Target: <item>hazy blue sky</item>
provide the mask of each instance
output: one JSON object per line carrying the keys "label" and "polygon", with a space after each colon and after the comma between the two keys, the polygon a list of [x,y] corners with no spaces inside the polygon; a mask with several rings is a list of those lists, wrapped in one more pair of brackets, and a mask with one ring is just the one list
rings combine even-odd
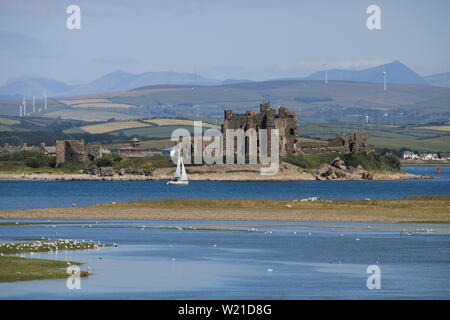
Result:
{"label": "hazy blue sky", "polygon": [[[41,0],[37,1],[0,0],[0,82],[26,74],[53,78],[71,83],[88,82],[104,74],[118,69],[134,73],[157,71],[197,72],[203,76],[220,79],[233,78],[260,80],[288,76],[303,76],[319,69],[326,63],[331,67],[350,68],[365,68],[398,59],[422,75],[450,71],[450,1],[393,0],[298,0],[294,1],[272,0],[97,0]],[[381,7],[382,30],[368,30],[366,26],[366,7],[374,3]],[[66,7],[75,3],[81,7],[81,30],[66,29]]]}

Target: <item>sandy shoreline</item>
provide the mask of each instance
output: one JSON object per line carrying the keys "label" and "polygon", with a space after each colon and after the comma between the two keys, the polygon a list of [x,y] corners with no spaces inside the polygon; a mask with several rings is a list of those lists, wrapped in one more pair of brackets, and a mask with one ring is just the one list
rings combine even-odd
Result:
{"label": "sandy shoreline", "polygon": [[[279,172],[275,175],[261,175],[260,172],[261,165],[251,165],[247,164],[239,165],[222,165],[200,166],[190,166],[187,168],[190,181],[312,181],[317,179],[312,173],[291,164],[285,163],[281,163]],[[158,181],[170,179],[175,169],[173,168],[165,168],[161,169],[156,169],[151,176],[137,175],[123,175],[115,174],[112,176],[101,176],[82,173],[70,174],[48,173],[0,173],[0,180],[21,180],[26,181],[30,180],[71,181],[112,181],[150,181],[154,180]],[[414,175],[409,173],[398,172],[394,173],[389,172],[381,173],[374,172],[373,175],[373,180],[394,180],[417,179],[428,179],[432,177]],[[354,175],[350,180],[364,180],[358,175]]]}
{"label": "sandy shoreline", "polygon": [[94,220],[111,219],[164,220],[252,220],[293,221],[333,221],[362,222],[416,222],[439,223],[450,223],[450,198],[443,196],[430,199],[410,200],[373,200],[351,201],[328,201],[302,202],[297,200],[287,201],[263,200],[219,200],[197,199],[185,199],[127,203],[115,203],[92,206],[22,210],[0,210],[0,219],[90,219]]}

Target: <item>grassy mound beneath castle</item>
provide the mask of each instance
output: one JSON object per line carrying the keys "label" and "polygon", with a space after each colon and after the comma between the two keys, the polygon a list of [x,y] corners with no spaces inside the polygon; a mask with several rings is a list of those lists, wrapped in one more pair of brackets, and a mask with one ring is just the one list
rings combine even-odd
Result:
{"label": "grassy mound beneath castle", "polygon": [[341,154],[334,152],[330,153],[322,154],[294,155],[290,155],[281,157],[281,160],[303,168],[312,170],[317,168],[324,164],[328,164],[337,157],[341,158],[345,163],[347,167],[352,167],[356,168],[360,166],[366,170],[371,171],[400,171],[400,162],[396,157],[389,155],[381,155],[375,152],[361,153],[356,154],[354,153]]}
{"label": "grassy mound beneath castle", "polygon": [[131,158],[121,157],[116,154],[107,155],[94,161],[88,161],[83,163],[73,162],[66,162],[61,164],[57,167],[55,167],[56,162],[54,157],[48,157],[37,151],[23,151],[12,153],[0,153],[0,173],[51,173],[70,174],[79,173],[88,167],[92,165],[100,167],[112,167],[116,172],[123,168],[132,168],[151,169],[164,168],[173,166],[170,157],[160,155],[156,155],[140,158]]}
{"label": "grassy mound beneath castle", "polygon": [[[174,165],[169,156],[163,156],[158,154],[140,158],[132,158],[122,157],[116,154],[110,154],[94,161],[88,161],[83,163],[71,162],[65,162],[55,168],[55,158],[46,156],[37,151],[23,151],[15,153],[0,153],[0,173],[51,173],[70,174],[79,173],[90,166],[94,165],[98,167],[112,167],[116,173],[125,168],[142,169],[156,169],[173,167]],[[328,164],[337,157],[340,157],[345,163],[347,167],[352,167],[356,168],[360,166],[366,170],[371,171],[389,171],[394,172],[400,170],[400,162],[396,157],[388,155],[381,155],[375,152],[355,154],[353,153],[341,154],[333,152],[324,154],[295,155],[283,156],[280,160],[308,170],[313,170],[318,168],[324,164]]]}
{"label": "grassy mound beneath castle", "polygon": [[90,163],[99,167],[112,167],[116,172],[123,168],[150,169],[154,169],[172,167],[173,165],[170,157],[157,154],[150,156],[139,158],[134,158],[122,157],[116,154],[111,154]]}

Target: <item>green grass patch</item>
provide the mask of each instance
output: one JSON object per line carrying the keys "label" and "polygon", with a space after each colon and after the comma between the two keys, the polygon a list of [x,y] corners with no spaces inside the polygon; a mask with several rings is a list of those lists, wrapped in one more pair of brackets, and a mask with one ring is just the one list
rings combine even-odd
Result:
{"label": "green grass patch", "polygon": [[322,154],[300,155],[290,155],[282,157],[281,156],[281,160],[306,169],[313,169],[317,168],[323,164],[327,164],[331,162],[336,157],[341,156],[337,153],[333,152],[333,153]]}
{"label": "green grass patch", "polygon": [[[8,282],[49,279],[66,278],[69,276],[65,269],[70,265],[80,265],[83,263],[77,262],[25,258],[10,255],[15,254],[41,252],[56,252],[62,250],[85,250],[108,246],[108,245],[97,242],[90,241],[58,240],[47,240],[41,240],[29,242],[4,243],[0,244],[0,282]],[[86,276],[90,274],[81,270],[80,276]]]}
{"label": "green grass patch", "polygon": [[356,153],[340,154],[333,152],[334,153],[321,154],[299,155],[291,155],[282,157],[281,160],[306,169],[315,169],[321,166],[321,165],[330,163],[334,158],[339,157],[343,160],[347,166],[351,166],[355,168],[361,165],[364,169],[374,171],[400,171],[400,162],[396,157],[388,155],[384,156],[374,152],[354,154]]}
{"label": "green grass patch", "polygon": [[[67,265],[80,265],[83,263],[76,262],[58,261],[54,260],[36,259],[25,258],[13,256],[0,256],[0,282],[10,282],[34,280],[55,279],[67,278],[69,275],[66,271]],[[81,270],[80,276],[84,277],[90,274]]]}

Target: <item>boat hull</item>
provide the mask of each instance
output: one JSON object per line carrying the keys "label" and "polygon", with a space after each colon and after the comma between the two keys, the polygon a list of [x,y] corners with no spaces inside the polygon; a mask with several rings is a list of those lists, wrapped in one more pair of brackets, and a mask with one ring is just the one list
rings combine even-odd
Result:
{"label": "boat hull", "polygon": [[189,182],[187,181],[183,181],[179,180],[181,181],[167,181],[167,185],[188,185]]}

